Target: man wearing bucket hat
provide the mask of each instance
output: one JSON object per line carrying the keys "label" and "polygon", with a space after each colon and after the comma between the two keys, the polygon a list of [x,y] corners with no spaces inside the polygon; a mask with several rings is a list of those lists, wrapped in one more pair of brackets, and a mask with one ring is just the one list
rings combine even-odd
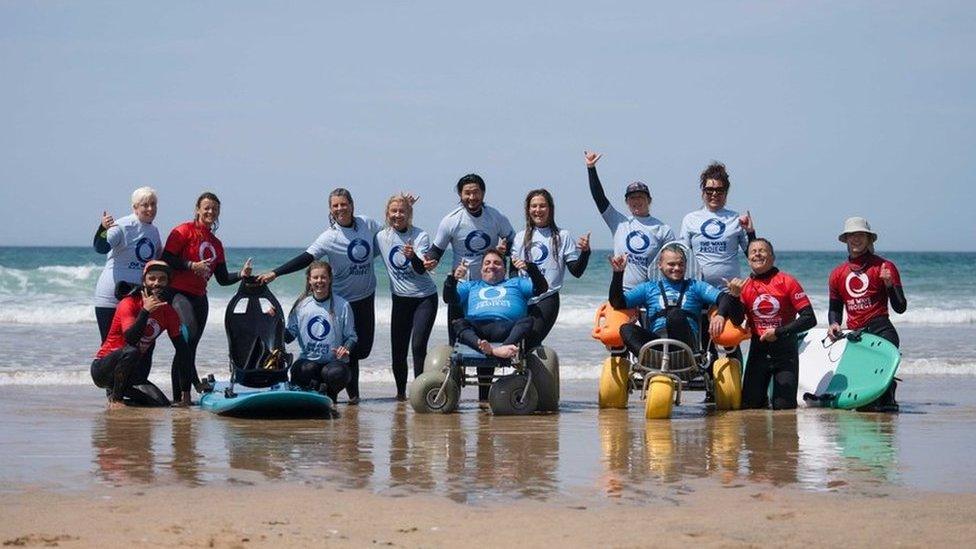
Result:
{"label": "man wearing bucket hat", "polygon": [[[141,286],[133,287],[126,296],[121,296],[106,339],[92,363],[91,374],[96,386],[107,389],[109,408],[121,408],[125,399],[142,406],[169,406],[169,400],[157,387],[148,381],[155,339],[165,331],[170,337],[174,346],[184,399],[180,404],[189,405],[190,371],[188,367],[192,360],[189,347],[182,334],[180,318],[172,306],[165,302],[163,294],[169,284],[171,269],[167,263],[159,260],[151,260],[144,266]],[[125,292],[130,286],[120,284],[119,289]]]}
{"label": "man wearing bucket hat", "polygon": [[596,164],[603,155],[599,153],[584,151],[585,162],[587,167],[590,191],[598,210],[610,230],[613,241],[613,255],[626,257],[626,265],[623,276],[623,290],[629,290],[649,280],[649,269],[661,248],[667,243],[676,239],[670,226],[649,214],[652,200],[648,186],[640,181],[631,182],[627,187],[624,196],[630,215],[626,216],[611,205],[605,194],[603,187],[597,174]]}
{"label": "man wearing bucket hat", "polygon": [[[831,272],[828,285],[829,294],[828,335],[834,340],[841,336],[844,310],[847,314],[847,329],[862,330],[888,340],[897,347],[900,343],[898,335],[889,318],[888,305],[897,313],[904,313],[907,308],[907,302],[896,266],[890,261],[874,253],[874,243],[878,237],[864,217],[851,217],[846,220],[838,239],[847,245],[849,258]],[[894,381],[886,393],[875,403],[879,411],[897,411],[898,407],[894,397],[896,385]]]}

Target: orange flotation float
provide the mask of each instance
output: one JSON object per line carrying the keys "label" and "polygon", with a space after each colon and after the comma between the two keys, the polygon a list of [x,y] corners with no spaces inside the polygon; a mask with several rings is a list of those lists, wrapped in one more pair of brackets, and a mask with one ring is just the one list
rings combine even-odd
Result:
{"label": "orange flotation float", "polygon": [[[724,326],[721,334],[717,337],[712,338],[712,342],[723,347],[734,347],[746,340],[750,339],[751,333],[747,328],[734,324],[731,319],[727,319]],[[709,313],[709,318],[717,314],[717,309],[713,308]]]}
{"label": "orange flotation float", "polygon": [[611,306],[609,302],[605,302],[597,309],[594,322],[594,327],[591,333],[592,337],[600,341],[606,346],[612,348],[619,348],[625,346],[620,336],[619,331],[622,326],[626,324],[633,323],[637,317],[637,309],[632,309],[616,310]]}

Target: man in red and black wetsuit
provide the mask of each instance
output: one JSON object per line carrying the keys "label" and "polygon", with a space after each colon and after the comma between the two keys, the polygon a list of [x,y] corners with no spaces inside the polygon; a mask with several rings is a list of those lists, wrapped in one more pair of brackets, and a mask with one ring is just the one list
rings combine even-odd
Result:
{"label": "man in red and black wetsuit", "polygon": [[[842,336],[843,312],[847,312],[847,327],[851,330],[862,330],[888,340],[897,347],[900,343],[898,335],[889,318],[888,303],[896,313],[902,314],[907,308],[907,301],[902,287],[898,270],[891,261],[874,254],[874,243],[878,237],[865,218],[853,217],[846,220],[844,230],[837,239],[847,244],[849,259],[833,270],[829,278],[829,307],[828,318],[830,323],[828,335],[835,340]],[[895,385],[894,381],[886,393],[876,401],[886,411],[897,411],[897,405],[894,398]]]}
{"label": "man in red and black wetsuit", "polygon": [[91,374],[96,386],[107,389],[109,408],[122,407],[125,396],[140,405],[170,405],[163,392],[147,381],[151,365],[151,352],[157,339],[164,331],[171,337],[176,353],[176,360],[181,372],[180,380],[184,398],[179,404],[188,405],[190,380],[189,366],[192,361],[187,343],[182,336],[179,316],[160,294],[168,286],[171,270],[164,261],[154,260],[148,262],[143,270],[142,285],[120,300],[106,339],[92,363]]}
{"label": "man in red and black wetsuit", "polygon": [[748,280],[734,279],[728,283],[729,293],[740,297],[753,333],[743,383],[742,408],[765,408],[768,404],[767,390],[771,378],[773,383],[772,409],[791,409],[797,406],[798,375],[799,365],[797,335],[814,327],[817,323],[813,308],[804,290],[794,277],[777,269],[774,265],[775,257],[772,244],[764,238],[757,238],[748,243],[747,256],[752,272]]}

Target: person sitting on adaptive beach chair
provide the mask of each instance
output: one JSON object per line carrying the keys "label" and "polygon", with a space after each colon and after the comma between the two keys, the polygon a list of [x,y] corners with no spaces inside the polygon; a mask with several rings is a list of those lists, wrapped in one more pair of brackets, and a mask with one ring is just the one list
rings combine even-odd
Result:
{"label": "person sitting on adaptive beach chair", "polygon": [[628,350],[636,356],[640,355],[641,348],[650,341],[665,338],[677,340],[686,344],[693,349],[700,349],[699,323],[702,313],[712,305],[717,305],[718,313],[711,318],[709,329],[711,335],[716,338],[722,331],[729,316],[737,324],[743,320],[743,311],[739,300],[701,280],[686,278],[689,252],[681,243],[669,243],[663,247],[658,256],[657,266],[660,272],[656,279],[645,282],[625,292],[623,288],[623,274],[627,263],[626,256],[610,257],[613,274],[609,292],[609,303],[616,309],[646,307],[648,330],[636,324],[626,324],[619,329],[620,336]]}
{"label": "person sitting on adaptive beach chair", "polygon": [[[486,356],[504,359],[516,359],[521,345],[532,328],[533,319],[527,315],[527,302],[531,297],[540,295],[548,290],[548,283],[535,264],[512,258],[517,269],[527,271],[529,279],[518,277],[505,279],[505,260],[498,250],[490,249],[484,253],[480,272],[482,279],[475,281],[462,280],[467,277],[467,264],[461,263],[449,277],[445,286],[445,301],[460,304],[464,312],[464,318],[455,320],[452,326],[459,342],[478,350]],[[482,384],[479,388],[479,400],[484,401],[488,398],[488,386]],[[479,368],[479,376],[491,376],[494,367]]]}

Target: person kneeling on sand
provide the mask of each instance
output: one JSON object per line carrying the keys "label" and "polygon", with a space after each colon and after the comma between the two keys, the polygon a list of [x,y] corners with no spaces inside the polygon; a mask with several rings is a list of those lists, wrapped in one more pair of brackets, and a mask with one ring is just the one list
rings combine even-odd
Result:
{"label": "person kneeling on sand", "polygon": [[[481,280],[466,280],[468,272],[467,264],[462,261],[446,280],[444,300],[450,304],[460,305],[465,317],[453,321],[452,328],[459,342],[479,350],[485,355],[506,359],[515,359],[520,345],[533,327],[533,318],[527,315],[528,299],[545,293],[548,289],[548,283],[535,264],[519,259],[513,259],[514,267],[529,274],[529,279],[521,277],[505,278],[505,263],[502,253],[495,249],[485,251],[480,270]],[[479,395],[482,401],[487,399],[488,386],[479,386]]]}
{"label": "person kneeling on sand", "polygon": [[165,330],[170,337],[175,350],[175,359],[182,398],[176,405],[189,406],[190,400],[192,354],[181,330],[181,323],[178,314],[164,299],[162,295],[169,285],[171,269],[164,261],[153,260],[146,263],[142,276],[142,285],[134,288],[120,300],[105,340],[92,363],[91,374],[96,386],[107,389],[108,405],[110,409],[122,407],[124,398],[137,405],[152,406],[167,406],[171,404],[162,392],[148,380],[155,341]]}
{"label": "person kneeling on sand", "polygon": [[293,383],[304,388],[323,391],[334,401],[349,382],[351,374],[349,365],[350,357],[357,342],[352,309],[348,302],[334,293],[332,287],[332,269],[330,264],[322,261],[313,261],[308,267],[306,273],[306,288],[296,301],[288,317],[284,337],[287,344],[297,339],[301,349],[299,359],[291,366],[291,379]]}

